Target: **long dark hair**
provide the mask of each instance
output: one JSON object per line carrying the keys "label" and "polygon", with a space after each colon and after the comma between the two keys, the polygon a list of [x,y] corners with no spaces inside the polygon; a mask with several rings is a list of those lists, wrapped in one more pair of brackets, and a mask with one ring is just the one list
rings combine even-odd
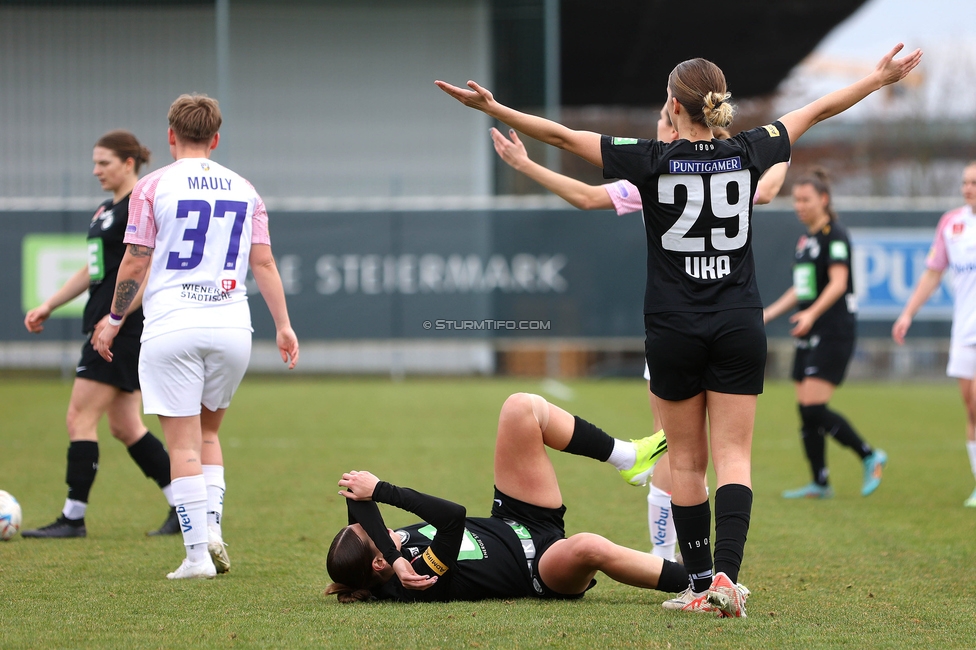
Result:
{"label": "long dark hair", "polygon": [[372,568],[373,554],[369,546],[350,526],[346,526],[334,537],[327,556],[327,571],[334,582],[328,585],[325,591],[325,595],[336,594],[339,602],[346,603],[370,600],[373,596],[368,588],[379,582],[379,577]]}
{"label": "long dark hair", "polygon": [[122,129],[110,131],[100,138],[95,145],[110,150],[123,162],[130,158],[134,160],[134,170],[137,175],[140,167],[150,161],[150,151],[138,141],[131,132]]}
{"label": "long dark hair", "polygon": [[794,181],[794,187],[801,185],[810,185],[821,197],[826,196],[827,202],[825,209],[832,223],[838,220],[838,216],[832,202],[831,186],[828,174],[823,168],[815,167]]}

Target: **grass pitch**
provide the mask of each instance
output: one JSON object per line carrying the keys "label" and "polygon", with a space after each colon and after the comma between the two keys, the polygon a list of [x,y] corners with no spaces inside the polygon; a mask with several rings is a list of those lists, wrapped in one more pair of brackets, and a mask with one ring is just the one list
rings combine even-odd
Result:
{"label": "grass pitch", "polygon": [[[760,401],[754,444],[754,512],[741,580],[752,589],[747,620],[721,620],[662,611],[663,594],[618,585],[603,576],[581,602],[533,601],[400,605],[385,603],[345,606],[323,595],[327,546],[346,517],[336,482],[344,469],[369,469],[382,478],[462,502],[473,516],[487,515],[491,501],[493,442],[498,411],[508,393],[544,391],[534,380],[472,380],[248,379],[242,385],[221,433],[228,474],[224,530],[234,568],[212,582],[170,582],[164,578],[184,557],[180,538],[146,538],[143,533],[161,524],[167,507],[155,484],[144,478],[122,447],[103,428],[99,474],[91,495],[86,540],[16,540],[0,544],[0,648],[106,647],[149,648],[190,647],[516,648],[551,647],[582,648],[972,648],[976,643],[976,512],[961,507],[973,486],[964,446],[964,411],[954,383],[911,385],[854,384],[841,388],[833,402],[871,443],[888,451],[890,460],[881,488],[869,498],[860,498],[861,467],[855,455],[830,441],[828,459],[837,496],[831,501],[784,501],[779,492],[808,482],[791,384],[769,384]],[[23,506],[25,528],[50,523],[63,505],[66,437],[63,421],[71,385],[57,380],[0,380],[0,487],[14,494]],[[649,549],[645,490],[626,486],[608,465],[553,452],[566,504],[568,532],[593,531],[635,548]],[[571,382],[572,400],[545,397],[622,438],[646,436],[651,421],[641,380]],[[414,522],[412,515],[384,507],[389,525]],[[149,428],[159,435],[158,422],[147,417]]]}

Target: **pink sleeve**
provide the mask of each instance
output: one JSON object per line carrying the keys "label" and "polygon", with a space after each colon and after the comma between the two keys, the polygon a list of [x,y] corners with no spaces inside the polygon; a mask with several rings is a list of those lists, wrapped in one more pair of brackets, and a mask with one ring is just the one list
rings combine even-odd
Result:
{"label": "pink sleeve", "polygon": [[154,218],[154,206],[155,194],[161,174],[149,174],[138,182],[133,189],[130,199],[128,220],[123,243],[145,246],[155,249],[156,228]]}
{"label": "pink sleeve", "polygon": [[949,263],[947,251],[945,243],[945,232],[952,220],[953,212],[944,214],[937,227],[935,236],[932,246],[926,259],[926,267],[931,270],[940,272],[944,272],[948,267]]}
{"label": "pink sleeve", "polygon": [[620,180],[613,183],[603,185],[603,187],[608,194],[617,214],[621,215],[641,211],[642,209],[642,201],[637,187],[628,181],[624,180]]}
{"label": "pink sleeve", "polygon": [[268,223],[268,216],[265,205],[260,197],[261,196],[257,196],[252,222],[252,229],[251,244],[260,244],[271,245]]}

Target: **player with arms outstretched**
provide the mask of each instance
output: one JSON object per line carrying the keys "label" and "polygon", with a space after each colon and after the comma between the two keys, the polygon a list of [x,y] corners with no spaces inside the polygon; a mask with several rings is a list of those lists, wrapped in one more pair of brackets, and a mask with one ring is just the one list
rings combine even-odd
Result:
{"label": "player with arms outstretched", "polygon": [[[471,81],[466,89],[435,81],[447,94],[531,137],[566,150],[604,169],[605,177],[627,179],[639,188],[643,204],[648,250],[647,288],[645,295],[645,348],[652,388],[660,400],[664,429],[667,433],[673,485],[672,502],[679,547],[692,581],[687,592],[670,604],[686,611],[722,611],[737,617],[745,614],[744,596],[736,587],[752,510],[751,447],[757,397],[763,387],[766,340],[751,248],[752,200],[761,174],[774,165],[789,160],[792,144],[814,124],[842,112],[876,90],[902,79],[921,59],[920,49],[896,61],[900,43],[862,80],[819,99],[767,125],[721,141],[714,139],[713,127],[729,128],[734,113],[723,72],[708,60],[694,59],[680,63],[669,75],[666,106],[680,138],[672,143],[605,136],[571,129],[540,117],[524,114],[496,102],[490,92]],[[710,455],[716,471],[714,572],[710,539],[711,512],[704,482]]]}
{"label": "player with arms outstretched", "polygon": [[[627,180],[621,180],[597,186],[587,184],[548,169],[531,160],[516,131],[511,129],[507,138],[494,126],[490,131],[496,153],[508,164],[576,207],[585,210],[600,210],[613,209],[619,215],[640,213],[643,208],[638,188]],[[668,457],[666,453],[653,469],[648,496],[648,524],[653,553],[667,560],[675,560],[677,539],[672,515],[671,500],[672,484]],[[768,204],[778,193],[784,181],[789,163],[779,163],[768,170],[760,179],[754,200],[755,204]],[[657,139],[665,143],[674,141],[678,136],[665,106],[661,110],[656,127]],[[662,427],[657,399],[650,387],[650,371],[645,363],[644,378],[648,383],[648,395],[654,418],[654,431],[661,431]],[[724,129],[715,128],[713,133],[718,140],[728,139],[731,135]],[[642,485],[647,481],[646,476],[640,476],[631,484]]]}
{"label": "player with arms outstretched", "polygon": [[249,267],[278,329],[276,340],[282,359],[293,369],[298,360],[298,340],[290,325],[282,283],[271,252],[267,211],[259,195],[245,179],[209,158],[219,141],[220,111],[216,100],[200,95],[182,95],[170,106],[168,139],[175,162],[142,178],[133,191],[125,240],[128,246],[118,274],[112,312],[106,326],[97,334],[95,348],[107,361],[112,359],[111,349],[121,318],[152,268],[143,299],[145,320],[139,369],[146,413],[158,415],[170,451],[173,495],[181,523],[187,557],[169,579],[208,578],[229,570],[230,563],[222,537],[221,521],[225,486],[223,460],[218,434],[221,421],[246,370],[250,355],[252,329],[244,279]]}

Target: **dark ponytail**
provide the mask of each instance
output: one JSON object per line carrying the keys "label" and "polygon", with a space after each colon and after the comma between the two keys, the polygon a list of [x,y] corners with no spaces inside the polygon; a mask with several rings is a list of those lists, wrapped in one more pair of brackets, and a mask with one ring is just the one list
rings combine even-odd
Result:
{"label": "dark ponytail", "polygon": [[151,155],[149,150],[139,142],[131,132],[124,130],[114,130],[104,135],[96,142],[95,146],[102,147],[110,150],[123,162],[130,158],[134,160],[134,170],[137,175],[142,165],[148,163]]}
{"label": "dark ponytail", "polygon": [[334,582],[326,587],[325,595],[336,594],[340,603],[360,602],[373,599],[369,588],[381,580],[372,567],[373,555],[369,546],[350,526],[346,526],[334,538],[327,555],[327,571]]}
{"label": "dark ponytail", "polygon": [[825,209],[832,223],[838,220],[838,216],[832,202],[831,186],[828,174],[823,168],[815,167],[794,181],[794,186],[805,185],[810,185],[821,196],[827,196],[827,202]]}

